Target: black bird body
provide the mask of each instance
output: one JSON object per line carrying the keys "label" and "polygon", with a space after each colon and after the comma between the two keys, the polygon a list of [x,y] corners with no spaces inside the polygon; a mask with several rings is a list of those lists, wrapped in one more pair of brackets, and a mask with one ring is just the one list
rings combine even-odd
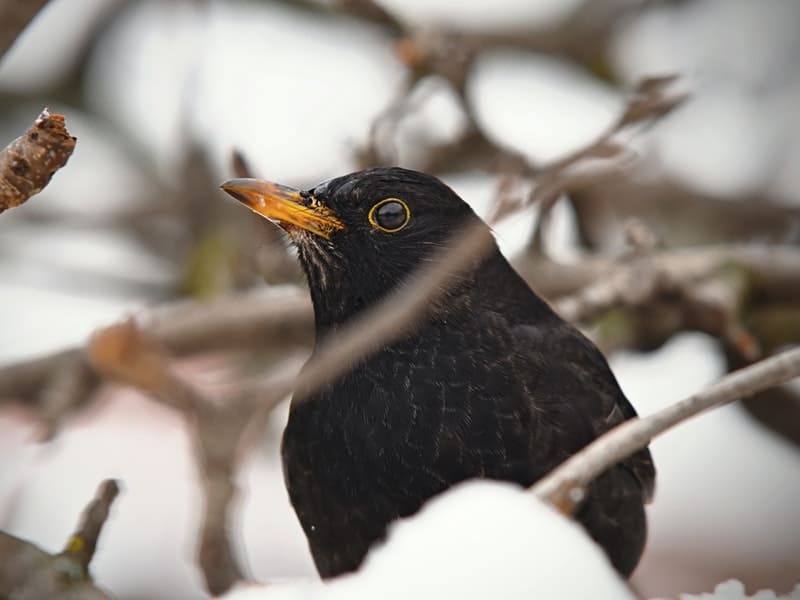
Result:
{"label": "black bird body", "polygon": [[[556,315],[515,272],[496,248],[454,283],[424,319],[399,338],[358,362],[343,376],[292,404],[282,449],[287,488],[322,578],[357,569],[371,546],[385,536],[388,523],[416,512],[428,498],[465,479],[478,477],[512,481],[527,487],[606,430],[635,415],[598,348]],[[453,191],[433,177],[401,169],[376,169],[341,177],[301,195],[299,201],[326,208],[344,226],[321,236],[283,223],[297,245],[314,302],[318,343],[355,315],[384,297],[463,225],[478,218]],[[643,450],[595,480],[576,516],[622,574],[628,576],[639,560],[647,536],[643,504],[652,495],[655,473],[648,450]],[[409,213],[401,229],[387,232],[374,222],[372,208],[385,199],[402,199]]]}

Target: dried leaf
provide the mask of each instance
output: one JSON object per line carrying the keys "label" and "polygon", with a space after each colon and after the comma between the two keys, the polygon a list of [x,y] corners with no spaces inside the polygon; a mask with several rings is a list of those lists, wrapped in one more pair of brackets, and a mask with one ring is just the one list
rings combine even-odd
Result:
{"label": "dried leaf", "polygon": [[97,331],[91,338],[87,347],[88,360],[97,371],[107,376],[121,380],[149,391],[161,390],[164,386],[166,364],[168,360],[165,354],[150,337],[140,331],[132,319]]}

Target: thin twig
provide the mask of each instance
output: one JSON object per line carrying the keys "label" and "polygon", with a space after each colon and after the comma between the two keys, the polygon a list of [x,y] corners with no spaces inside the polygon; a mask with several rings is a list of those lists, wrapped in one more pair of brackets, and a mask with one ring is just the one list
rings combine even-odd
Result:
{"label": "thin twig", "polygon": [[768,245],[757,243],[744,244],[729,244],[658,250],[643,257],[624,261],[616,261],[607,258],[587,257],[573,263],[560,262],[527,253],[518,256],[513,262],[515,268],[534,289],[551,300],[554,307],[564,319],[573,322],[586,321],[611,308],[625,304],[630,299],[626,293],[630,283],[642,287],[636,280],[643,265],[649,270],[659,272],[667,279],[687,282],[705,279],[726,266],[742,269],[750,274],[751,292],[762,301],[800,302],[800,248],[795,245]]}
{"label": "thin twig", "polygon": [[322,344],[304,369],[295,389],[295,401],[301,400],[320,386],[345,372],[356,362],[372,351],[400,336],[415,322],[430,311],[447,291],[449,282],[472,266],[492,247],[494,240],[490,232],[483,222],[473,222],[456,235],[453,240],[435,253],[431,260],[418,270],[405,285],[399,287],[394,293],[339,330]]}
{"label": "thin twig", "polygon": [[583,497],[583,491],[592,480],[609,468],[648,445],[653,438],[680,423],[704,411],[748,396],[800,376],[800,347],[796,347],[725,376],[707,389],[646,417],[627,421],[601,436],[562,464],[530,488],[533,493],[559,507],[574,508],[576,501]]}
{"label": "thin twig", "polygon": [[108,600],[109,596],[93,584],[89,574],[88,568],[97,547],[97,542],[109,515],[110,508],[120,489],[115,480],[106,480],[99,486],[96,496],[83,512],[78,529],[70,538],[62,552],[51,554],[22,539],[0,532],[0,598],[17,598],[21,599],[56,598],[63,600]]}
{"label": "thin twig", "polygon": [[97,375],[88,365],[80,353],[70,353],[49,373],[49,377],[34,400],[39,409],[39,417],[44,429],[40,437],[42,441],[51,439],[57,432],[65,415],[79,411],[82,407],[89,403],[98,381]]}
{"label": "thin twig", "polygon": [[[531,247],[541,253],[543,246],[543,234],[549,221],[551,210],[561,194],[577,186],[569,180],[577,175],[571,172],[579,165],[588,161],[602,161],[605,167],[604,174],[618,172],[631,164],[633,156],[626,147],[615,140],[621,133],[635,126],[647,125],[671,112],[689,97],[685,92],[669,90],[678,78],[674,74],[657,77],[646,77],[639,81],[630,94],[618,118],[592,142],[570,153],[538,171],[527,203],[539,206],[539,214],[531,238]],[[578,175],[577,182],[583,184],[583,178]],[[593,175],[590,180],[597,180],[597,175]]]}
{"label": "thin twig", "polygon": [[[586,277],[586,283],[569,295],[563,295],[553,302],[554,307],[564,319],[573,322],[586,321],[614,307],[641,305],[651,300],[662,290],[674,291],[677,287],[692,285],[713,276],[725,267],[740,268],[751,276],[752,291],[763,297],[775,297],[800,299],[800,250],[795,246],[772,246],[742,244],[664,250],[618,263],[607,261],[596,263]],[[536,260],[528,265],[523,260],[515,264],[525,272],[539,268]],[[569,271],[564,264],[558,271]]]}
{"label": "thin twig", "polygon": [[110,508],[119,493],[119,485],[116,480],[108,479],[101,483],[94,499],[85,509],[78,528],[68,541],[62,554],[73,558],[82,568],[86,572],[96,550],[98,539],[107,520],[110,512]]}

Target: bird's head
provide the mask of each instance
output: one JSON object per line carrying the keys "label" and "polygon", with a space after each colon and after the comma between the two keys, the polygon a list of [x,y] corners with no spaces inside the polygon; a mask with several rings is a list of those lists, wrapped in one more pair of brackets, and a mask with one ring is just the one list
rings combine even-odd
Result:
{"label": "bird's head", "polygon": [[324,327],[342,322],[363,308],[375,302],[410,275],[439,247],[445,244],[469,221],[477,218],[471,208],[450,188],[433,176],[401,168],[391,167],[365,170],[329,180],[306,192],[256,179],[235,179],[224,183],[221,188],[254,211],[279,225],[289,236],[295,245],[308,280],[318,324]]}

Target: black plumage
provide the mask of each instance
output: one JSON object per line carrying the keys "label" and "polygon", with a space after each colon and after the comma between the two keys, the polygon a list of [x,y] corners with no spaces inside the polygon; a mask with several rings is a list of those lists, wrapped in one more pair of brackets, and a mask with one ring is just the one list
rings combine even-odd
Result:
{"label": "black plumage", "polygon": [[[391,521],[415,513],[428,498],[467,478],[483,477],[529,485],[604,432],[636,414],[596,346],[563,320],[521,280],[496,247],[470,271],[462,275],[421,321],[400,338],[356,363],[346,374],[292,405],[282,448],[286,484],[321,577],[329,577],[357,569],[371,545],[382,539]],[[313,300],[318,343],[355,315],[385,297],[465,224],[479,219],[464,201],[436,178],[400,168],[378,168],[339,177],[304,193],[253,181],[233,181],[223,187],[255,210],[278,221],[296,244]],[[653,492],[655,473],[649,452],[644,449],[599,477],[590,487],[576,518],[606,551],[614,567],[625,577],[636,567],[647,537],[644,504]]]}

